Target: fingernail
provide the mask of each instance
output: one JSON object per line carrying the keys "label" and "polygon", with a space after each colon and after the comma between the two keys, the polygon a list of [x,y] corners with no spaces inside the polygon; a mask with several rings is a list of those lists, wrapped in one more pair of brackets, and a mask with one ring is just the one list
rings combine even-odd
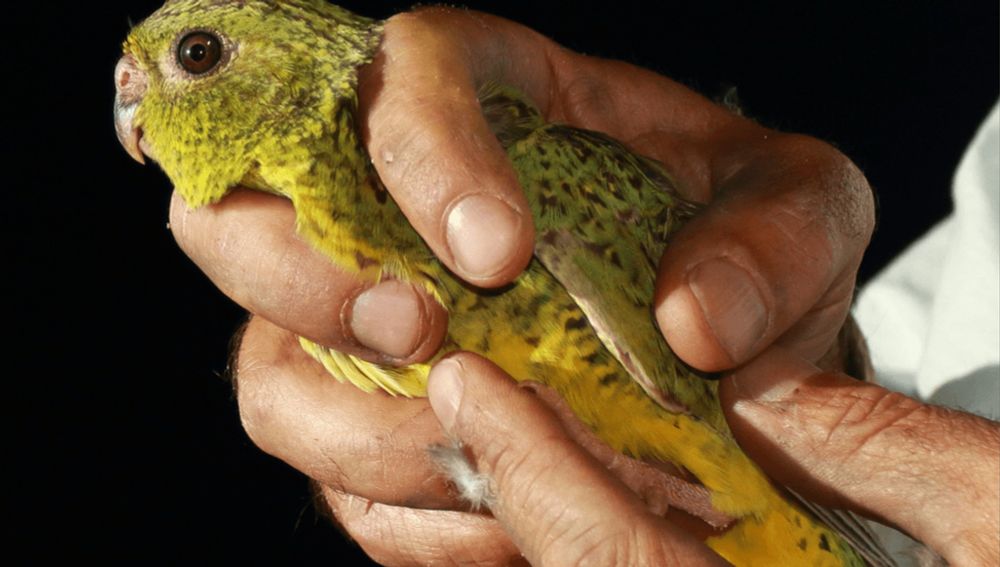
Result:
{"label": "fingernail", "polygon": [[745,270],[726,260],[713,258],[698,265],[688,274],[688,284],[718,342],[736,364],[746,360],[765,331],[767,324],[767,312],[761,295],[755,283]]}
{"label": "fingernail", "polygon": [[445,431],[449,433],[453,429],[458,409],[462,398],[464,387],[461,375],[463,368],[458,361],[451,359],[445,359],[434,366],[428,377],[428,397],[433,410]]}
{"label": "fingernail", "polygon": [[475,194],[464,198],[452,207],[447,220],[447,243],[459,268],[470,276],[482,278],[492,277],[507,267],[516,251],[518,237],[522,228],[522,217],[503,202],[485,195]]}
{"label": "fingernail", "polygon": [[351,309],[350,327],[355,339],[364,346],[396,358],[405,358],[413,353],[421,343],[423,336],[422,330],[426,319],[422,302],[417,293],[410,285],[393,280],[381,283],[365,291],[356,298]]}

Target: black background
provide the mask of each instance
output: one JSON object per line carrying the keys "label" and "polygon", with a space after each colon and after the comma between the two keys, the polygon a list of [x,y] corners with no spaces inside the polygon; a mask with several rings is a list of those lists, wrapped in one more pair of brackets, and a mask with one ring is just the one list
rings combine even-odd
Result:
{"label": "black background", "polygon": [[[8,8],[5,66],[8,160],[3,217],[9,319],[3,370],[9,393],[7,467],[15,469],[4,500],[16,527],[7,535],[37,559],[68,553],[83,558],[150,563],[211,560],[288,564],[348,563],[364,556],[314,514],[302,476],[256,449],[243,433],[224,372],[228,338],[243,316],[179,253],[165,224],[170,185],[155,167],[140,168],[117,146],[111,121],[112,72],[129,17],[138,22],[160,3],[147,1],[55,2],[42,11]],[[676,2],[651,9],[648,2],[618,0],[599,3],[471,2],[467,5],[524,22],[572,48],[591,54],[625,59],[664,73],[713,98],[735,85],[749,115],[775,128],[811,134],[833,142],[862,167],[880,196],[880,223],[861,275],[864,280],[950,209],[949,182],[962,150],[998,96],[998,6],[996,1],[954,3],[853,1],[818,5],[806,2]],[[344,5],[376,17],[408,7],[403,2],[351,2]]]}

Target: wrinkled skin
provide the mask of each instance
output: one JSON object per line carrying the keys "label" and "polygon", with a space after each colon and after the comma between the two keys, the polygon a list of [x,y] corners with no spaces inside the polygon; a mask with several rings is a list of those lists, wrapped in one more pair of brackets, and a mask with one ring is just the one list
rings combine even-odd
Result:
{"label": "wrinkled skin", "polygon": [[[362,132],[378,172],[415,227],[449,268],[477,285],[501,285],[515,277],[531,254],[530,219],[479,211],[490,224],[449,223],[450,204],[472,191],[502,202],[524,203],[505,155],[485,141],[490,136],[475,99],[476,85],[489,80],[509,81],[531,95],[548,119],[607,132],[674,171],[690,198],[711,204],[677,236],[660,265],[655,312],[671,346],[686,362],[708,371],[739,370],[722,381],[723,400],[734,432],[750,454],[777,480],[824,503],[841,505],[899,525],[956,564],[990,564],[1000,560],[996,542],[1000,435],[995,423],[920,403],[812,366],[830,347],[851,302],[855,273],[873,226],[873,201],[865,179],[849,161],[822,141],[765,130],[726,111],[672,81],[626,64],[579,56],[516,24],[464,10],[426,9],[390,19],[380,56],[361,73]],[[493,366],[466,354],[458,381],[476,384],[453,404],[433,372],[430,402],[369,395],[333,380],[297,347],[296,334],[376,360],[418,361],[435,352],[448,316],[419,291],[391,281],[369,289],[332,266],[293,235],[294,214],[286,200],[239,190],[216,206],[190,211],[175,197],[170,219],[180,245],[224,292],[255,314],[239,348],[238,397],[245,428],[259,446],[315,479],[340,523],[376,560],[388,564],[480,562],[499,565],[525,557],[533,563],[640,558],[710,565],[715,559],[675,521],[650,517],[627,491],[555,426],[547,405],[510,384]],[[498,483],[496,519],[464,511],[425,456],[425,448],[446,439],[439,416]],[[527,514],[502,503],[527,486],[545,486],[548,504]],[[524,451],[538,442],[566,458],[557,478]],[[573,493],[564,476],[579,478],[590,490]]]}

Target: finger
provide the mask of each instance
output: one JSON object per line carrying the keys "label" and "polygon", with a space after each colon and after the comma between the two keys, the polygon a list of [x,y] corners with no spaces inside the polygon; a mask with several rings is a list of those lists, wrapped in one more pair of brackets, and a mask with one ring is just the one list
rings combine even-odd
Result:
{"label": "finger", "polygon": [[393,566],[412,565],[525,565],[522,556],[495,519],[481,514],[454,511],[426,510],[387,505],[323,487],[322,494],[339,523],[373,560],[380,564]]}
{"label": "finger", "polygon": [[427,455],[426,446],[445,439],[425,399],[392,398],[379,392],[368,394],[350,384],[340,383],[301,349],[295,336],[256,316],[245,330],[236,363],[237,397],[243,425],[251,439],[264,451],[279,458],[320,483],[379,502],[417,507],[458,507],[443,479]]}
{"label": "finger", "polygon": [[847,159],[821,142],[809,138],[772,133],[755,151],[743,150],[740,169],[718,185],[715,201],[676,235],[661,260],[655,305],[657,319],[670,345],[687,362],[708,372],[728,369],[745,362],[776,341],[815,361],[827,351],[847,315],[854,288],[854,276],[874,225],[872,196],[862,175]]}
{"label": "finger", "polygon": [[223,292],[248,310],[316,342],[375,361],[402,364],[429,358],[438,348],[446,331],[447,317],[443,307],[419,289],[397,281],[388,281],[372,286],[342,271],[296,236],[294,228],[294,212],[288,200],[253,191],[237,190],[219,204],[190,210],[176,192],[171,205],[171,227],[178,244]]}
{"label": "finger", "polygon": [[531,565],[619,564],[721,564],[721,560],[702,543],[647,512],[638,498],[604,469],[599,462],[571,441],[555,415],[537,398],[515,384],[499,368],[477,356],[465,353],[447,358],[435,366],[429,378],[429,399],[444,428],[461,441],[473,457],[479,474],[487,481],[486,501]]}
{"label": "finger", "polygon": [[971,415],[928,405],[841,374],[821,373],[815,366],[777,346],[721,382],[721,394],[729,422],[741,446],[778,481],[820,503],[839,508],[845,507],[893,523],[928,545],[955,565],[994,564],[1000,557],[997,539],[1000,505],[1000,425]]}
{"label": "finger", "polygon": [[[362,70],[359,92],[362,111],[362,132],[376,170],[408,218],[438,257],[463,279],[478,286],[494,287],[511,282],[530,261],[535,236],[529,207],[505,153],[483,117],[477,98],[477,86],[467,48],[457,44],[463,40],[448,35],[422,15],[402,14],[388,20],[382,46],[373,64]],[[475,16],[468,14],[454,17],[469,19]]]}
{"label": "finger", "polygon": [[599,461],[605,469],[616,477],[643,500],[648,510],[658,516],[669,515],[675,523],[682,521],[679,510],[687,514],[683,526],[686,531],[704,539],[710,536],[712,527],[719,529],[729,524],[733,519],[712,508],[709,491],[703,486],[683,480],[685,473],[671,464],[661,462],[649,463],[626,456],[606,444],[585,424],[578,419],[567,402],[554,390],[542,384],[533,382],[522,382],[521,387],[529,389],[554,413],[570,439]]}

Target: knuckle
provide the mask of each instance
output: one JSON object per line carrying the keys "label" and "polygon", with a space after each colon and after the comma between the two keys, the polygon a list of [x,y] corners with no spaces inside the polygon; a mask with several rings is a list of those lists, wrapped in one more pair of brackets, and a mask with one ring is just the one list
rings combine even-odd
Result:
{"label": "knuckle", "polygon": [[825,193],[827,197],[826,209],[844,235],[867,244],[872,234],[875,224],[875,207],[874,194],[865,176],[853,162],[841,153],[831,148],[831,158],[830,173],[833,177],[832,190]]}
{"label": "knuckle", "polygon": [[874,229],[875,221],[875,209],[874,194],[866,178],[858,166],[844,154],[828,143],[812,137],[792,134],[788,137],[799,154],[810,156],[810,161],[816,164],[810,167],[818,167],[820,171],[818,179],[822,186],[820,191],[815,192],[819,200],[818,205],[822,213],[833,221],[834,226],[845,236],[866,242]]}
{"label": "knuckle", "polygon": [[171,233],[180,246],[186,251],[191,237],[191,231],[188,222],[190,218],[190,211],[180,194],[175,191],[172,195],[169,210],[169,220]]}
{"label": "knuckle", "polygon": [[[834,395],[825,404],[827,409],[822,427],[825,431],[823,444],[832,449],[829,454],[838,455],[840,461],[881,460],[888,454],[901,451],[912,451],[914,443],[921,443],[920,429],[926,422],[930,408],[901,394],[878,387],[871,386],[851,389]],[[902,439],[906,440],[905,446],[898,443]]]}
{"label": "knuckle", "polygon": [[498,485],[502,486],[513,485],[522,482],[534,474],[524,470],[529,460],[529,455],[516,449],[511,439],[507,436],[497,436],[489,439],[482,447],[477,456],[478,466],[493,478]]}
{"label": "knuckle", "polygon": [[624,523],[618,522],[612,524],[605,522],[594,523],[552,534],[542,555],[542,565],[569,565],[592,566],[617,565],[680,565],[685,563],[664,542],[663,534],[644,521]]}
{"label": "knuckle", "polygon": [[407,565],[414,564],[413,558],[405,550],[406,546],[400,541],[400,530],[384,512],[384,507],[362,497],[337,492],[327,488],[323,494],[341,528],[352,539],[374,560],[383,565]]}
{"label": "knuckle", "polygon": [[[793,231],[806,231],[820,236],[851,256],[859,256],[869,240],[875,224],[874,199],[871,187],[860,169],[846,156],[828,143],[805,135],[772,133],[773,145],[755,149],[752,157],[760,158],[759,152],[767,151],[769,155],[785,156],[780,164],[767,165],[779,168],[770,174],[780,173],[780,177],[773,179],[774,191],[763,194],[765,198],[778,197],[778,201],[773,203],[784,216],[780,221],[788,222]],[[738,177],[731,178],[727,183],[762,175],[764,171],[757,167],[751,167]],[[786,191],[781,188],[796,187],[795,191]]]}
{"label": "knuckle", "polygon": [[549,557],[545,564],[600,565],[619,565],[632,564],[624,560],[631,555],[629,548],[628,535],[609,531],[598,525],[590,525],[574,533],[563,535],[550,540],[550,549],[555,550],[563,557]]}
{"label": "knuckle", "polygon": [[340,527],[377,563],[386,565],[509,565],[518,555],[517,550],[506,540],[496,538],[498,530],[495,520],[486,520],[479,517],[468,517],[455,512],[423,510],[388,505],[324,487],[323,495]]}
{"label": "knuckle", "polygon": [[834,238],[828,225],[829,219],[825,215],[817,214],[815,199],[812,194],[792,193],[775,203],[766,220],[772,234],[780,238],[780,244],[776,247],[782,255],[792,258],[799,264],[806,263],[811,267],[809,271],[814,273],[833,266],[835,257]]}
{"label": "knuckle", "polygon": [[[498,435],[490,438],[483,446],[477,457],[479,464],[507,494],[508,499],[513,499],[516,506],[529,505],[532,501],[533,486],[537,485],[545,475],[550,473],[551,463],[565,463],[573,456],[573,449],[567,445],[565,438],[555,432],[533,435],[530,448],[526,450],[525,446],[512,435]],[[545,459],[539,459],[542,454]]]}
{"label": "knuckle", "polygon": [[233,371],[236,384],[236,395],[242,426],[256,444],[258,434],[273,418],[273,404],[271,370],[271,364],[264,360],[253,344],[253,339],[257,329],[252,321],[247,327],[238,347]]}
{"label": "knuckle", "polygon": [[682,557],[670,546],[666,544],[662,532],[645,522],[640,529],[633,531],[627,541],[628,545],[622,549],[623,564],[634,565],[683,565],[692,563],[689,558]]}
{"label": "knuckle", "polygon": [[994,521],[992,526],[977,527],[960,531],[946,541],[941,546],[941,553],[949,560],[949,564],[960,565],[995,565],[1000,564],[1000,547],[995,536],[998,527]]}
{"label": "knuckle", "polygon": [[[610,88],[605,80],[587,73],[578,73],[568,78],[560,93],[561,108],[568,122],[576,124],[584,124],[597,129],[607,128],[607,124],[613,124],[619,121],[616,116],[608,116],[609,110],[614,109]],[[604,124],[595,124],[594,121],[599,118],[603,119]]]}
{"label": "knuckle", "polygon": [[270,425],[280,418],[276,413],[273,398],[267,392],[273,389],[265,386],[268,382],[260,380],[249,381],[241,379],[241,386],[237,392],[237,398],[240,420],[243,428],[252,442],[266,452],[271,453],[266,432],[270,430]]}
{"label": "knuckle", "polygon": [[[281,380],[281,367],[292,354],[291,348],[298,346],[290,343],[295,339],[289,333],[283,333],[278,337],[269,336],[261,319],[255,317],[247,325],[242,335],[233,366],[234,380],[238,386],[235,391],[241,423],[248,436],[259,448],[273,455],[279,447],[274,447],[271,433],[276,429],[280,429],[288,421],[286,393]],[[278,341],[277,352],[272,351],[275,346],[272,341]]]}

